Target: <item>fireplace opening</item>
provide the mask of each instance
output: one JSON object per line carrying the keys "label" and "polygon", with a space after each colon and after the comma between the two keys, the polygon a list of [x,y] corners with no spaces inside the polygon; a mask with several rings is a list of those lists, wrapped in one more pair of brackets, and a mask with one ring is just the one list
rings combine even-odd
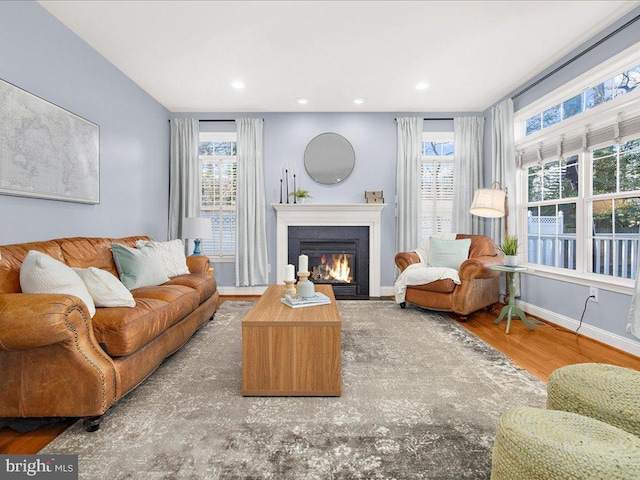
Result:
{"label": "fireplace opening", "polygon": [[300,241],[300,253],[309,256],[309,270],[311,274],[310,279],[317,284],[331,284],[334,288],[334,294],[344,296],[357,296],[357,268],[356,263],[358,246],[356,241],[345,242],[325,241]]}
{"label": "fireplace opening", "polygon": [[295,264],[298,255],[303,254],[307,255],[311,282],[317,284],[331,284],[337,299],[369,297],[369,250],[368,227],[340,227],[289,227],[289,261]]}
{"label": "fireplace opening", "polygon": [[324,283],[352,283],[353,277],[351,274],[354,256],[348,254],[330,255],[322,255],[316,265],[311,270],[311,277],[313,281]]}

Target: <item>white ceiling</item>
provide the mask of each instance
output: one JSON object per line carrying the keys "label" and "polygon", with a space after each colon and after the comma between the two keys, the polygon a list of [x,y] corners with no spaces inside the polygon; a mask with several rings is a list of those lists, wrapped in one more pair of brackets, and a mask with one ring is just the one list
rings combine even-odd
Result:
{"label": "white ceiling", "polygon": [[[42,1],[38,2],[172,112],[259,112],[322,111],[463,112],[484,110],[635,7],[640,1],[177,1]],[[241,90],[233,89],[229,84],[241,79],[247,86]],[[417,82],[428,82],[429,88],[420,91],[415,88]],[[352,103],[357,96],[367,98],[362,106]],[[307,106],[295,102],[296,97],[308,97]]]}

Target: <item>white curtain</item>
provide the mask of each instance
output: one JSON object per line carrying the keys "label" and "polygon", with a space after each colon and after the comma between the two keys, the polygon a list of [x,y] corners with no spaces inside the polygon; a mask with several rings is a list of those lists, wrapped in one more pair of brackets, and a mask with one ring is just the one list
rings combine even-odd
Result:
{"label": "white curtain", "polygon": [[266,199],[264,182],[263,159],[263,120],[255,118],[245,118],[236,120],[237,130],[237,177],[236,230],[236,256],[235,260],[236,286],[251,286],[268,284],[268,266],[266,228]]}
{"label": "white curtain", "polygon": [[[492,181],[499,181],[503,188],[508,188],[508,233],[512,235],[517,234],[516,195],[516,164],[513,131],[514,125],[513,121],[514,115],[513,101],[508,98],[492,108]],[[502,243],[504,233],[503,231],[504,221],[492,220],[491,235],[496,243]]]}
{"label": "white curtain", "polygon": [[423,117],[403,117],[397,119],[397,130],[398,134],[397,143],[397,184],[396,188],[397,194],[397,251],[411,251],[419,245],[421,238],[421,199],[420,192],[423,123]]}
{"label": "white curtain", "polygon": [[[640,261],[638,261],[635,282],[635,286],[634,293],[632,297],[628,320],[627,331],[636,337],[640,339]],[[639,239],[639,246],[640,244],[640,237]]]}
{"label": "white curtain", "polygon": [[198,189],[199,185],[199,174],[198,170],[199,162],[198,154],[199,120],[191,118],[185,119],[171,119],[170,152],[170,180],[169,203],[169,240],[181,239],[183,218],[188,217],[199,216],[200,210]]}
{"label": "white curtain", "polygon": [[454,117],[455,166],[454,175],[454,191],[452,225],[452,232],[479,234],[483,233],[481,221],[479,217],[471,215],[469,211],[475,190],[481,186],[483,174],[483,151],[484,117]]}

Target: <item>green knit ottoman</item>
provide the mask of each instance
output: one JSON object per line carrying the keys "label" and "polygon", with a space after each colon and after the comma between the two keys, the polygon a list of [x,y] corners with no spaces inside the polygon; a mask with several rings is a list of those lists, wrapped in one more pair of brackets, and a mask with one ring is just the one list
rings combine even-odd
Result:
{"label": "green knit ottoman", "polygon": [[525,407],[517,407],[502,415],[499,422],[493,451],[491,480],[638,480],[640,476],[640,438],[600,421],[574,413]]}
{"label": "green knit ottoman", "polygon": [[572,365],[561,368],[553,372],[549,379],[547,387],[548,396],[547,409],[560,410],[582,414],[620,428],[640,437],[640,372],[631,369],[605,364],[595,364],[589,363]]}

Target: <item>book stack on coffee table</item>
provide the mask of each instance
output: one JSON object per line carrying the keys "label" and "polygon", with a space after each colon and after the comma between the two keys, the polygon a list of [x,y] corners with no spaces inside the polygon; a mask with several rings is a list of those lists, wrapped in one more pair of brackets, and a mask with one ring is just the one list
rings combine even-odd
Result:
{"label": "book stack on coffee table", "polygon": [[281,302],[288,306],[292,308],[298,308],[315,306],[320,305],[326,305],[331,303],[330,298],[324,294],[319,292],[315,292],[314,296],[310,297],[303,297],[298,294],[286,294],[281,298]]}

